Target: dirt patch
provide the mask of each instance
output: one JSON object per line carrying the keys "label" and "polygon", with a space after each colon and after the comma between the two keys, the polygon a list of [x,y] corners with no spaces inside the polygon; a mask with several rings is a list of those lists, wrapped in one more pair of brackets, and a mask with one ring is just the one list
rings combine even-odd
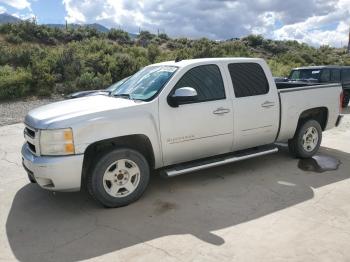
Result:
{"label": "dirt patch", "polygon": [[163,214],[172,210],[178,209],[178,205],[176,203],[166,202],[168,201],[157,200],[154,204],[156,208],[155,209],[155,213],[159,215],[162,214]]}

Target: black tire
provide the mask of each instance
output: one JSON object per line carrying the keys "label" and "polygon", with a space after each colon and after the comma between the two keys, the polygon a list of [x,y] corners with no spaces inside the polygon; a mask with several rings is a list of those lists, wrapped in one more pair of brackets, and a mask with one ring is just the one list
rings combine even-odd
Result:
{"label": "black tire", "polygon": [[350,100],[350,96],[348,94],[344,93],[342,105],[343,109],[344,108],[348,106]]}
{"label": "black tire", "polygon": [[[299,125],[295,134],[293,138],[288,141],[289,150],[292,155],[299,158],[309,158],[316,154],[320,146],[322,139],[322,130],[320,125],[317,121],[313,120],[308,120]],[[313,127],[317,130],[318,134],[318,141],[316,147],[311,151],[307,151],[303,146],[303,136],[305,133],[310,127]]]}
{"label": "black tire", "polygon": [[28,174],[27,173],[29,181],[32,183],[36,183],[36,180],[32,177],[34,176],[32,176]]}
{"label": "black tire", "polygon": [[[96,163],[93,167],[91,172],[88,176],[87,183],[87,187],[89,192],[93,197],[93,198],[106,207],[120,207],[128,205],[134,202],[140,198],[146,189],[149,183],[150,175],[150,170],[149,165],[147,161],[143,155],[136,151],[131,149],[123,148],[125,149],[116,149],[108,152],[104,154],[98,158]],[[140,170],[139,181],[133,192],[125,196],[114,197],[109,194],[105,189],[106,183],[103,179],[105,172],[114,162],[122,159],[126,159],[131,161],[135,163]]]}

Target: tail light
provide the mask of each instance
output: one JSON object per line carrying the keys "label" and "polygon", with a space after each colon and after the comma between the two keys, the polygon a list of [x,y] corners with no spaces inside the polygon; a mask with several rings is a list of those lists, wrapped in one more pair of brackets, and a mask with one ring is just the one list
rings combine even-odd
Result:
{"label": "tail light", "polygon": [[339,100],[340,98],[339,105],[339,113],[343,112],[342,111],[342,108],[344,96],[343,90],[342,92],[341,90],[340,96]]}

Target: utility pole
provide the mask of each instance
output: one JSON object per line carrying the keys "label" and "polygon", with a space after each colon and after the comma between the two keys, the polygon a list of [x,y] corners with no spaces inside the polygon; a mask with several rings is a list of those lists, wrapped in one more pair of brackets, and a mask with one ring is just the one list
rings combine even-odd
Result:
{"label": "utility pole", "polygon": [[348,44],[347,51],[349,55],[350,53],[350,26],[349,29],[349,35]]}

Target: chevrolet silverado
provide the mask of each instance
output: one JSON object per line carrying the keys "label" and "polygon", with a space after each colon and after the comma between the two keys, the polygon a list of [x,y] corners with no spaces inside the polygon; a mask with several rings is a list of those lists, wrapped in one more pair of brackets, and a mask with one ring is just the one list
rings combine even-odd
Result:
{"label": "chevrolet silverado", "polygon": [[319,148],[323,131],[339,125],[341,118],[342,87],[338,84],[332,84],[278,89],[265,60],[250,58],[210,58],[165,62],[147,66],[128,79],[109,95],[90,96],[53,103],[30,111],[25,118],[25,142],[22,148],[23,165],[28,174],[30,181],[36,183],[42,188],[55,191],[76,191],[85,186],[94,198],[106,207],[118,207],[128,205],[142,196],[149,182],[150,174],[154,169],[168,177],[189,173],[199,170],[277,152],[276,142],[288,142],[290,153],[298,158],[308,158],[314,155]]}

